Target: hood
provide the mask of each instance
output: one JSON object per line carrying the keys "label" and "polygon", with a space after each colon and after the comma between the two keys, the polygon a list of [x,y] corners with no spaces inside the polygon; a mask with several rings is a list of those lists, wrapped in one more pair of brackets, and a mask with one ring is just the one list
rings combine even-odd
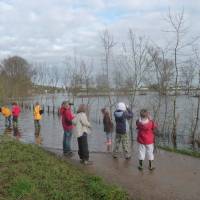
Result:
{"label": "hood", "polygon": [[126,111],[126,107],[125,103],[121,102],[117,104],[117,110]]}
{"label": "hood", "polygon": [[139,118],[139,122],[144,125],[145,124],[149,123],[149,119],[148,118],[146,119]]}
{"label": "hood", "polygon": [[118,110],[114,112],[114,116],[117,118],[118,118],[122,117],[124,112],[122,110]]}

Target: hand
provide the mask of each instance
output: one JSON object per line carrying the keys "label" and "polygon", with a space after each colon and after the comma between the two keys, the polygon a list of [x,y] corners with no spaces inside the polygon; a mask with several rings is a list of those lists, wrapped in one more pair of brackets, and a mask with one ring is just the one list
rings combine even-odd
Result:
{"label": "hand", "polygon": [[151,120],[152,120],[152,116],[148,113],[148,119]]}

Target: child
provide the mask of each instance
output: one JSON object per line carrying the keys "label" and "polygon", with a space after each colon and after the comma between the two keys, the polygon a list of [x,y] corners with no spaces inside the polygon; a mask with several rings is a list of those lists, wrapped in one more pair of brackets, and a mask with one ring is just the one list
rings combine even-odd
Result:
{"label": "child", "polygon": [[113,123],[109,113],[110,112],[105,109],[107,108],[103,108],[101,111],[103,115],[103,119],[104,131],[106,134],[106,138],[107,142],[106,140],[107,150],[109,151],[111,147],[112,143],[112,137],[113,127]]}
{"label": "child", "polygon": [[11,128],[11,112],[9,108],[5,106],[4,106],[0,108],[0,111],[5,118],[5,127],[9,129]]}
{"label": "child", "polygon": [[149,170],[153,170],[155,169],[152,165],[154,158],[154,153],[153,155],[154,147],[154,130],[157,128],[155,122],[149,118],[149,114],[147,110],[146,109],[142,109],[140,112],[140,117],[137,121],[136,124],[138,132],[138,134],[137,136],[139,156],[138,155],[139,160],[139,164],[138,168],[139,170],[143,170],[143,162],[145,158],[145,154],[147,153],[147,157],[149,161]]}
{"label": "child", "polygon": [[12,106],[12,110],[13,122],[13,126],[14,128],[18,128],[18,118],[20,114],[21,110],[17,103],[15,102],[13,102]]}
{"label": "child", "polygon": [[77,114],[73,121],[73,123],[75,126],[75,131],[74,131],[77,137],[78,145],[78,153],[82,164],[88,165],[93,163],[90,161],[89,160],[89,153],[88,146],[87,137],[90,132],[91,125],[90,124],[87,118],[86,112],[87,108],[86,105],[82,104],[81,104],[78,109]]}
{"label": "child", "polygon": [[33,116],[34,114],[34,118],[35,132],[35,136],[39,136],[40,134],[40,127],[41,129],[40,120],[42,119],[42,115],[43,111],[40,106],[39,102],[36,102],[34,109]]}
{"label": "child", "polygon": [[130,159],[131,157],[129,150],[128,132],[129,129],[127,121],[128,120],[132,118],[133,118],[133,112],[122,102],[121,102],[117,104],[117,109],[114,113],[116,124],[116,129],[115,146],[113,152],[113,158],[117,158],[118,151],[119,149],[120,143],[122,143],[122,146],[125,159]]}

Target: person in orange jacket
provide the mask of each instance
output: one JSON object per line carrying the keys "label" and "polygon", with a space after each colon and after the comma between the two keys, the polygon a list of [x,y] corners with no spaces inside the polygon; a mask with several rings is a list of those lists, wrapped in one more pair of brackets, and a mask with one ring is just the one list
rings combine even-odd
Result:
{"label": "person in orange jacket", "polygon": [[39,102],[36,102],[33,113],[34,117],[35,132],[36,133],[34,134],[39,136],[41,127],[40,122],[40,121],[42,118],[43,110],[42,110],[40,105]]}
{"label": "person in orange jacket", "polygon": [[5,127],[7,128],[11,128],[11,118],[12,114],[10,109],[8,107],[4,106],[0,108],[0,111],[5,118]]}

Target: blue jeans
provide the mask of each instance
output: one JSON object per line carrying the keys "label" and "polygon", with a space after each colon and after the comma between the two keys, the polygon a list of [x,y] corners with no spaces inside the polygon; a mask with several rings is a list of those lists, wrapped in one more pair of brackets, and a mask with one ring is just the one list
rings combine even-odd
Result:
{"label": "blue jeans", "polygon": [[64,131],[63,140],[63,153],[67,153],[71,152],[71,142],[72,132],[70,131]]}

